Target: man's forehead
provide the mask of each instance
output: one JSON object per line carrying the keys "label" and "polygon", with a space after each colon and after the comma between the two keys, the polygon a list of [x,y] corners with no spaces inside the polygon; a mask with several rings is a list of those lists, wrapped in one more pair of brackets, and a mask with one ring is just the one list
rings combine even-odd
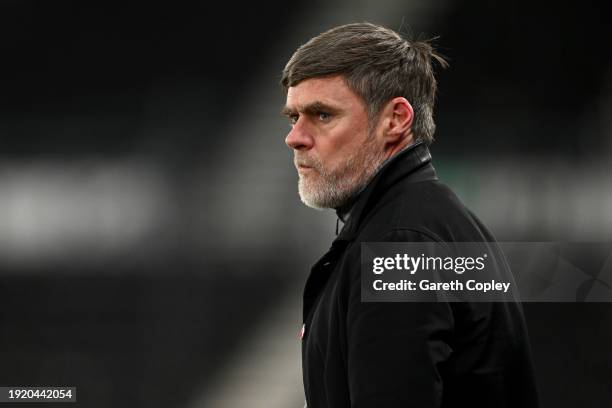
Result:
{"label": "man's forehead", "polygon": [[359,103],[360,99],[346,84],[343,78],[339,76],[332,77],[314,78],[303,80],[295,86],[289,87],[287,92],[286,107],[293,110],[301,110],[301,108],[317,103],[339,107],[351,105],[349,104]]}

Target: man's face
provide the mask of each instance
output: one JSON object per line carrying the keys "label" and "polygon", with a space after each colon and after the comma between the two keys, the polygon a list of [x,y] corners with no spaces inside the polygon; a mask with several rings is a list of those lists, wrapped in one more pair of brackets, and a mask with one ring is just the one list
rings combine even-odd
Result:
{"label": "man's face", "polygon": [[384,160],[383,144],[376,136],[375,132],[369,132],[367,111],[363,100],[348,87],[341,76],[307,79],[288,89],[284,112],[290,119],[292,128],[284,141],[294,152],[294,161],[299,177],[298,189],[301,199],[306,205],[316,208],[337,208],[342,206],[370,180]]}

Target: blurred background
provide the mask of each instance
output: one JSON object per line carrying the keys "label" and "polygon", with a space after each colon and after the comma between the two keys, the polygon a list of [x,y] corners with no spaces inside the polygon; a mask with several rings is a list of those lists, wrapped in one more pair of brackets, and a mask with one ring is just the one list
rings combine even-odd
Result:
{"label": "blurred background", "polygon": [[[285,98],[278,84],[282,68],[297,46],[334,25],[366,20],[398,30],[403,21],[413,32],[439,36],[439,50],[450,59],[451,69],[438,72],[437,134],[432,153],[440,175],[502,241],[609,241],[612,237],[612,54],[608,51],[611,31],[601,8],[589,2],[405,0],[219,3],[153,4],[3,0],[0,11],[0,385],[61,385],[78,387],[78,407],[302,407],[303,401],[298,333],[301,326],[301,290],[311,264],[329,247],[335,232],[335,214],[310,210],[299,203],[291,152],[283,143],[289,126],[279,112]],[[612,404],[612,304],[525,304],[543,407],[602,407]]]}

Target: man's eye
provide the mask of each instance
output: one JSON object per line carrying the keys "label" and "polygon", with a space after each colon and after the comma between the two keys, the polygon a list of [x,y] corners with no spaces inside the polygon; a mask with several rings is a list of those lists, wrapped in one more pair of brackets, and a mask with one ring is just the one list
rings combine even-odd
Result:
{"label": "man's eye", "polygon": [[299,117],[299,115],[290,115],[289,118],[290,124],[293,125],[298,121]]}
{"label": "man's eye", "polygon": [[331,115],[329,113],[325,112],[318,112],[318,116],[319,120],[324,121],[328,121],[331,117]]}

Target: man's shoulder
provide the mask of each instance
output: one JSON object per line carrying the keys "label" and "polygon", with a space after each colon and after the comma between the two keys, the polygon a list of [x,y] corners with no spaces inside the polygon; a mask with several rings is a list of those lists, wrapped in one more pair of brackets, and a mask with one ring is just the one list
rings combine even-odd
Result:
{"label": "man's shoulder", "polygon": [[408,183],[401,183],[385,193],[364,220],[359,239],[361,241],[380,241],[393,240],[403,236],[408,241],[412,236],[415,240],[440,241],[480,241],[493,239],[490,233],[478,218],[471,212],[448,186],[437,180]]}

